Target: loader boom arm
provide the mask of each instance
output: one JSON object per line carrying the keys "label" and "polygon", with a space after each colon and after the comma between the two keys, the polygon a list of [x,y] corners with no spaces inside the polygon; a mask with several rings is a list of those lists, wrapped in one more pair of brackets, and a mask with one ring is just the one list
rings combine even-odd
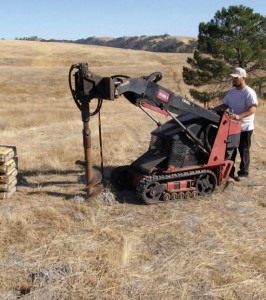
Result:
{"label": "loader boom arm", "polygon": [[168,114],[168,112],[176,114],[179,114],[183,112],[188,112],[218,124],[220,120],[220,116],[211,111],[204,108],[183,97],[178,95],[167,89],[159,85],[155,82],[149,80],[145,78],[130,78],[118,86],[117,89],[119,95],[123,95],[132,103],[136,105],[141,105],[150,109],[154,110],[163,114]]}
{"label": "loader boom arm", "polygon": [[[152,75],[135,78],[129,78],[128,76],[120,75],[116,75],[109,77],[101,77],[95,74],[90,71],[87,64],[78,64],[71,67],[71,71],[76,68],[78,71],[74,74],[75,78],[75,90],[70,86],[73,98],[80,109],[82,103],[92,101],[90,100],[100,98],[106,100],[113,100],[123,95],[127,99],[133,104],[137,106],[142,106],[160,113],[168,115],[169,113],[179,114],[183,112],[188,112],[208,120],[214,123],[218,124],[221,118],[219,115],[198,105],[187,99],[180,96],[156,83],[162,79],[162,75],[159,71],[151,74]],[[70,71],[69,80],[71,82],[71,73]]]}

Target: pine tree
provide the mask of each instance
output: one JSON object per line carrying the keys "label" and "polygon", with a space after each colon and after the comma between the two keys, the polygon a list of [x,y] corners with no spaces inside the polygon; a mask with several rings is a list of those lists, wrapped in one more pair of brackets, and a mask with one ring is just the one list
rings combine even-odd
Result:
{"label": "pine tree", "polygon": [[252,11],[253,9],[241,5],[239,6],[231,6],[227,9],[223,8],[215,14],[214,18],[209,23],[200,23],[197,47],[192,58],[188,58],[187,62],[191,67],[183,67],[183,77],[186,84],[196,87],[200,87],[201,90],[191,89],[190,94],[196,99],[205,103],[210,101],[215,98],[221,98],[224,94],[225,90],[228,86],[228,75],[234,67],[240,67],[245,68],[248,74],[248,80],[255,85],[254,87],[260,93],[266,84],[266,17]]}

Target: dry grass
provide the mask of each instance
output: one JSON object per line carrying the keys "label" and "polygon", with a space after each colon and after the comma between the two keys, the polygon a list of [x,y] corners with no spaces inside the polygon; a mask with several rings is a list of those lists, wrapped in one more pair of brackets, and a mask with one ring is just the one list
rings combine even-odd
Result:
{"label": "dry grass", "polygon": [[[68,70],[71,64],[79,62],[88,62],[96,73],[103,75],[124,74],[132,76],[146,75],[155,71],[162,71],[165,75],[161,84],[183,95],[187,94],[187,88],[182,82],[182,67],[186,61],[186,54],[162,54],[78,45],[12,41],[0,41],[1,52],[0,65],[0,133],[0,144],[17,145],[20,172],[18,191],[11,200],[0,201],[0,299],[86,299],[245,299],[260,300],[266,298],[265,277],[266,263],[265,246],[265,125],[266,108],[261,105],[256,118],[256,130],[253,137],[251,178],[245,182],[237,183],[224,191],[218,191],[208,198],[151,206],[141,205],[135,198],[134,192],[123,193],[111,190],[108,180],[112,167],[130,163],[146,150],[149,140],[149,132],[156,126],[142,112],[123,99],[113,102],[105,102],[101,112],[102,120],[106,190],[97,198],[87,203],[79,192],[84,185],[83,171],[74,165],[75,160],[83,158],[80,114],[71,98],[67,82]],[[95,163],[99,166],[97,117],[91,120]]]}

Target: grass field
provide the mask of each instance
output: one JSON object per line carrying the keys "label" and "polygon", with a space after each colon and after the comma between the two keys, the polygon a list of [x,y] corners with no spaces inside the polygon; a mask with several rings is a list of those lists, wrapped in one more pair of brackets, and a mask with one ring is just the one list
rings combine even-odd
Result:
{"label": "grass field", "polygon": [[[19,177],[18,190],[12,198],[0,202],[0,299],[132,299],[209,299],[261,300],[266,298],[265,198],[266,144],[265,140],[266,110],[261,99],[256,118],[256,128],[253,136],[251,174],[248,180],[235,183],[224,190],[218,189],[212,196],[193,200],[182,200],[161,205],[147,206],[138,202],[134,192],[123,193],[113,190],[109,182],[110,172],[114,167],[130,163],[147,149],[151,132],[156,126],[143,112],[122,98],[113,102],[105,101],[101,112],[102,124],[105,184],[105,191],[92,201],[85,201],[80,192],[84,185],[84,172],[74,164],[76,160],[83,158],[81,114],[73,102],[68,85],[68,70],[73,63],[87,62],[93,72],[102,76],[121,74],[132,76],[148,75],[155,71],[162,71],[164,76],[160,84],[183,96],[188,96],[188,87],[182,82],[182,69],[189,54],[166,54],[78,45],[19,41],[0,41],[0,145],[16,145],[19,159]],[[95,116],[91,121],[93,145],[93,160],[96,166],[100,165],[98,134],[98,120]]]}

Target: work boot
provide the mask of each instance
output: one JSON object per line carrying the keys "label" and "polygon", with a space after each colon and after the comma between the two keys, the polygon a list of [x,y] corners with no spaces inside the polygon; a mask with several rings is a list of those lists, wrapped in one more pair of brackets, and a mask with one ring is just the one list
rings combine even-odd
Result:
{"label": "work boot", "polygon": [[238,182],[242,181],[240,180],[242,179],[238,176],[239,177],[234,177],[234,180]]}
{"label": "work boot", "polygon": [[248,177],[248,173],[246,172],[238,172],[238,177],[243,177],[244,178]]}
{"label": "work boot", "polygon": [[228,179],[230,181],[240,181],[237,179],[239,178],[235,176],[233,172],[230,172]]}

